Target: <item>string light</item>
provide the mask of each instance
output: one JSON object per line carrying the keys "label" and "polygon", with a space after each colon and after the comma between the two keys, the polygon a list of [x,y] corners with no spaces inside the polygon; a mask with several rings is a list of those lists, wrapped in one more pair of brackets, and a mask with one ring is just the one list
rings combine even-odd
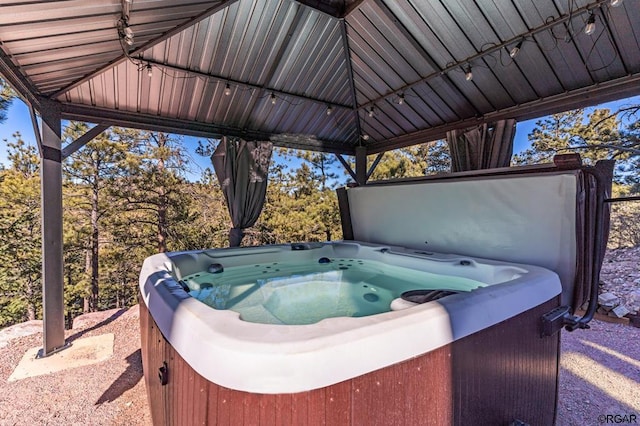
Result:
{"label": "string light", "polygon": [[276,103],[276,97],[274,93],[271,93],[270,97],[271,101],[271,104],[275,105]]}
{"label": "string light", "polygon": [[225,85],[224,94],[225,96],[229,96],[231,93],[231,89],[229,84],[228,83]]}
{"label": "string light", "polygon": [[147,64],[146,67],[147,75],[150,79],[151,78],[153,74],[153,70],[151,64]]}
{"label": "string light", "polygon": [[405,100],[405,97],[403,93],[400,93],[398,96],[398,105],[403,105]]}
{"label": "string light", "polygon": [[332,106],[328,105],[326,110],[326,114],[327,116],[331,115],[333,110]]}
{"label": "string light", "polygon": [[516,57],[518,54],[522,46],[523,42],[523,40],[520,40],[516,45],[516,46],[512,48],[510,52],[510,56],[512,59]]}
{"label": "string light", "polygon": [[470,81],[473,79],[473,75],[471,67],[471,65],[469,65],[465,71],[465,77],[466,81]]}
{"label": "string light", "polygon": [[591,12],[588,19],[584,29],[585,34],[590,35],[594,33],[596,29],[595,16],[595,15]]}
{"label": "string light", "polygon": [[126,21],[125,22],[124,20],[122,32],[123,30],[123,39],[127,45],[133,45],[134,41],[134,35],[133,31]]}

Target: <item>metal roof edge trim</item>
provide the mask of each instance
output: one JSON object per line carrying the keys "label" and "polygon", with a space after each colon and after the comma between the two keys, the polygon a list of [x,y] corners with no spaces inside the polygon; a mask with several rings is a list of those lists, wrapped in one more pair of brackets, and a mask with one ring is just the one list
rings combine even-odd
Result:
{"label": "metal roof edge trim", "polygon": [[12,60],[5,52],[2,47],[2,43],[0,41],[0,74],[4,80],[8,82],[14,90],[30,104],[35,107],[40,107],[40,101],[36,95],[37,91],[27,79],[22,74],[18,68],[14,65]]}
{"label": "metal roof edge trim", "polygon": [[317,139],[312,145],[308,142],[312,137],[284,135],[222,126],[214,124],[200,123],[175,118],[161,117],[125,111],[117,111],[82,105],[63,103],[60,104],[62,119],[73,120],[110,126],[117,126],[150,131],[158,131],[189,136],[218,138],[222,136],[240,137],[246,140],[271,141],[277,146],[289,148],[353,155],[353,148],[340,142]]}
{"label": "metal roof edge trim", "polygon": [[456,129],[462,129],[498,120],[512,118],[520,121],[560,112],[592,105],[594,96],[598,96],[600,102],[605,102],[631,96],[640,95],[640,72],[617,79],[601,83],[591,87],[577,89],[560,94],[536,100],[487,114],[481,117],[468,118],[460,121],[415,132],[384,141],[378,141],[367,145],[367,154],[373,154],[388,151],[418,144],[426,143],[445,138],[448,131]]}

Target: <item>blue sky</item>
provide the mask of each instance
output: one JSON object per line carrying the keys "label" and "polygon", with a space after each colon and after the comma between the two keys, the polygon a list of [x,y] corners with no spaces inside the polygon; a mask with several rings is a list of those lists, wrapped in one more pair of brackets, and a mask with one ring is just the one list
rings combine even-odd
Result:
{"label": "blue sky", "polygon": [[[28,109],[26,105],[20,100],[15,99],[7,114],[8,118],[4,123],[0,124],[0,163],[6,164],[7,154],[5,139],[10,141],[14,139],[12,136],[16,131],[20,132],[24,141],[31,145],[35,146],[35,139]],[[191,157],[194,161],[194,166],[188,176],[192,179],[198,179],[202,170],[210,165],[209,159],[198,155],[193,151],[197,145],[198,138],[184,137],[184,142],[188,149]],[[514,153],[518,153],[530,146],[527,136],[535,126],[536,119],[525,121],[517,123],[514,145]],[[640,104],[640,96],[635,97],[602,104],[597,106],[603,108],[605,107],[614,110],[621,106],[632,104]]]}

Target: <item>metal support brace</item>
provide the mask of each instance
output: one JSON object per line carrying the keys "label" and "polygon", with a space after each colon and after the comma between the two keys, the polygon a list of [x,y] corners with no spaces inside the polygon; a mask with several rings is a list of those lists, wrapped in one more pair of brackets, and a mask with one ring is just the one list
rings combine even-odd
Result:
{"label": "metal support brace", "polygon": [[44,328],[43,347],[38,356],[47,356],[65,347],[64,325],[63,268],[62,171],[61,130],[61,113],[57,103],[49,101],[43,101],[40,110],[42,127],[40,151],[41,155],[41,205],[42,227],[42,266],[43,288],[43,323]]}
{"label": "metal support brace", "polygon": [[42,158],[42,137],[38,123],[38,119],[35,110],[33,106],[29,104],[29,110],[33,128],[34,134],[39,152],[39,154]]}
{"label": "metal support brace", "polygon": [[369,168],[369,170],[367,172],[367,180],[369,180],[369,179],[375,170],[377,166],[383,157],[385,153],[383,152],[378,154]]}
{"label": "metal support brace", "polygon": [[366,147],[360,146],[355,147],[356,171],[356,181],[359,186],[365,185],[367,181],[367,151]]}
{"label": "metal support brace", "polygon": [[67,145],[62,151],[62,158],[63,160],[74,153],[103,132],[111,126],[99,124],[92,128],[72,142]]}
{"label": "metal support brace", "polygon": [[355,181],[357,181],[356,175],[355,173],[347,161],[339,154],[335,154],[337,158],[347,172],[352,178]]}

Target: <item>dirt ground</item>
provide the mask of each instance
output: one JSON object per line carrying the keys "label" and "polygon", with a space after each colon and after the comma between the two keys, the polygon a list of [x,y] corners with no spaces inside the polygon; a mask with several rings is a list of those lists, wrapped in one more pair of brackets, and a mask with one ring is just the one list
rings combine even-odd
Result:
{"label": "dirt ground", "polygon": [[91,314],[76,322],[77,327],[67,331],[67,342],[80,338],[110,333],[115,333],[114,354],[110,360],[93,365],[75,368],[48,375],[25,379],[7,384],[7,379],[26,351],[30,348],[42,345],[42,332],[9,341],[7,346],[0,349],[0,425],[151,425],[142,370],[140,347],[138,306],[127,310],[115,310]]}
{"label": "dirt ground", "polygon": [[[589,330],[580,330],[570,333],[562,331],[562,344],[559,399],[557,425],[566,426],[581,426],[605,424],[640,424],[640,328],[635,328],[628,325],[614,324],[593,320]],[[624,416],[635,414],[636,421],[624,422]]]}

